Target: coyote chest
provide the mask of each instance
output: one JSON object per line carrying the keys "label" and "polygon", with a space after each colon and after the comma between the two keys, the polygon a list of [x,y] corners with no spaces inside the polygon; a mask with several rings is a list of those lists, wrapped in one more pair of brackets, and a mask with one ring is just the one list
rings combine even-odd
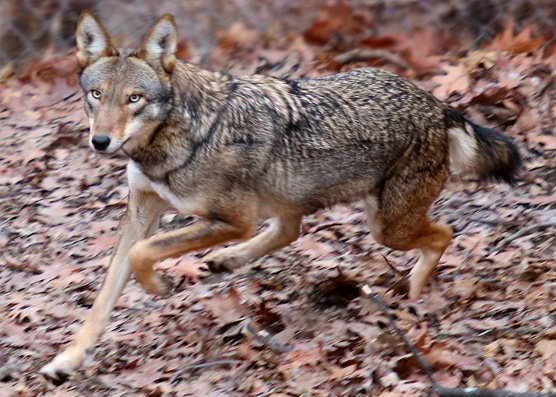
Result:
{"label": "coyote chest", "polygon": [[187,197],[180,197],[170,190],[166,184],[152,181],[143,173],[134,161],[129,161],[127,168],[129,188],[134,190],[149,191],[154,191],[166,202],[175,209],[181,213],[186,215],[201,214],[205,207],[202,203],[200,198],[195,196]]}

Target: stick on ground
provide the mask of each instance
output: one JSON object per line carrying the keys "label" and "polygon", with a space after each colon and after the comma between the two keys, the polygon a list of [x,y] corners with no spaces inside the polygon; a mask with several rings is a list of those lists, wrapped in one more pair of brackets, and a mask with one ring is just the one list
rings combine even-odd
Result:
{"label": "stick on ground", "polygon": [[440,387],[434,378],[432,371],[421,355],[413,345],[406,337],[404,333],[397,327],[395,318],[390,312],[389,308],[382,300],[378,294],[374,293],[369,285],[364,285],[361,289],[364,296],[372,300],[383,311],[390,323],[390,325],[416,359],[420,366],[432,385],[431,393],[438,395],[440,397],[556,397],[556,393],[541,394],[535,393],[522,393],[503,390],[490,390],[474,388],[444,388]]}
{"label": "stick on ground", "polygon": [[500,241],[489,253],[489,255],[495,252],[499,252],[503,248],[514,240],[520,237],[530,233],[538,229],[542,229],[550,227],[556,227],[556,222],[546,222],[543,223],[532,225],[526,228],[522,229],[508,237]]}
{"label": "stick on ground", "polygon": [[221,360],[205,363],[198,364],[189,366],[183,369],[176,371],[169,381],[171,383],[178,381],[181,377],[185,373],[202,369],[215,366],[227,366],[239,364],[243,361],[232,359],[227,360]]}

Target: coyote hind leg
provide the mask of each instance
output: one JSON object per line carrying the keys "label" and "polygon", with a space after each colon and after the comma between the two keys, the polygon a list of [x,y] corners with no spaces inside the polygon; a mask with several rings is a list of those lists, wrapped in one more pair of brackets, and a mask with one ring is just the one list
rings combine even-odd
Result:
{"label": "coyote hind leg", "polygon": [[377,242],[390,248],[400,250],[421,249],[421,257],[411,272],[409,298],[416,298],[421,292],[426,282],[437,266],[441,257],[451,241],[453,233],[450,227],[433,222],[427,218],[427,212],[430,206],[439,195],[448,174],[448,167],[445,163],[436,174],[400,175],[395,176],[387,181],[379,198],[367,198],[366,203],[366,210],[371,233]]}
{"label": "coyote hind leg", "polygon": [[412,244],[420,248],[422,252],[421,256],[411,272],[410,279],[410,287],[409,298],[415,298],[419,295],[427,280],[432,274],[437,266],[441,257],[448,246],[452,238],[453,232],[450,227],[429,221],[420,231],[421,237]]}
{"label": "coyote hind leg", "polygon": [[288,215],[290,214],[271,219],[268,229],[256,236],[243,243],[222,249],[221,249],[206,256],[205,261],[212,272],[230,271],[264,255],[272,251],[283,247],[293,242],[299,237],[301,220],[301,214]]}

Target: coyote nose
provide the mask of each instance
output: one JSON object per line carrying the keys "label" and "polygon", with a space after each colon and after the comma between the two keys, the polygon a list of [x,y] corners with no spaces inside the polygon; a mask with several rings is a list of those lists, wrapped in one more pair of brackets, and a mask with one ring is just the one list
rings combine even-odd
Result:
{"label": "coyote nose", "polygon": [[92,143],[95,149],[100,151],[104,150],[108,147],[110,143],[110,139],[108,136],[102,135],[94,135],[92,139]]}

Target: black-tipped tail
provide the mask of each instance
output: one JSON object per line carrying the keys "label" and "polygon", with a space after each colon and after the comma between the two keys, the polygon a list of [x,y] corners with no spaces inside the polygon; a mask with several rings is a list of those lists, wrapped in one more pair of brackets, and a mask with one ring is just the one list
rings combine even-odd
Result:
{"label": "black-tipped tail", "polygon": [[474,132],[478,143],[478,152],[479,162],[481,169],[480,175],[488,179],[490,178],[510,184],[514,184],[521,168],[522,160],[516,145],[510,138],[492,129],[480,126],[466,119],[467,124],[470,125]]}
{"label": "black-tipped tail", "polygon": [[485,179],[493,179],[511,184],[515,183],[521,167],[521,157],[515,144],[510,138],[492,129],[480,126],[464,118],[457,110],[451,108],[447,113],[447,123],[450,147],[450,158],[454,169],[459,172],[473,172]]}

